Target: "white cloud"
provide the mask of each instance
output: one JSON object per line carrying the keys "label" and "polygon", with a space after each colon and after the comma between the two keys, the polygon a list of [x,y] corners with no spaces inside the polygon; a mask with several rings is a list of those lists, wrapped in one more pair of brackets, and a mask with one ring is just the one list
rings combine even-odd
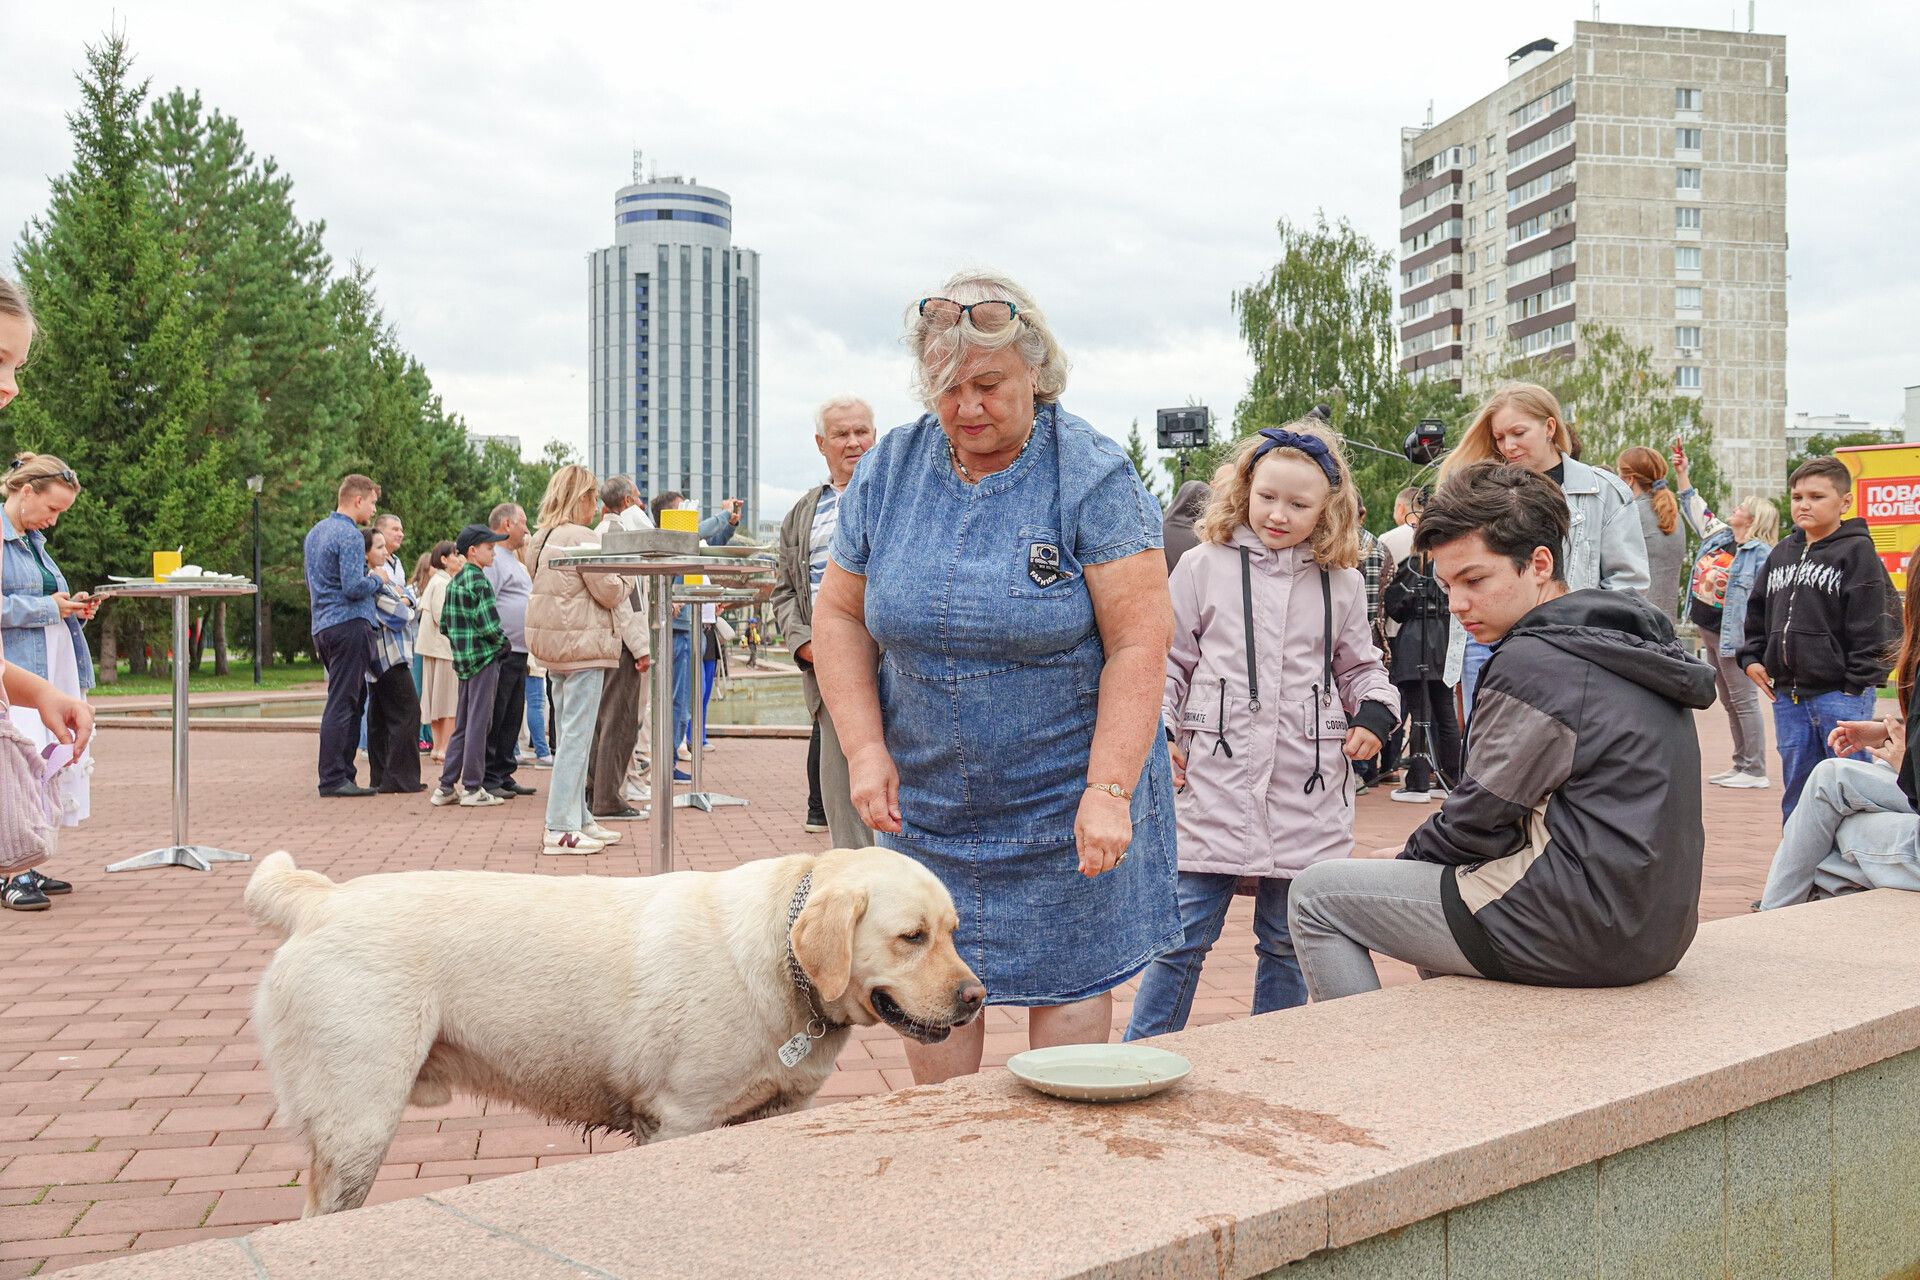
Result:
{"label": "white cloud", "polygon": [[[1020,4],[981,0],[965,10],[771,4],[454,6],[308,0],[271,6],[178,0],[70,0],[9,13],[7,163],[0,171],[0,223],[10,232],[45,207],[47,179],[71,160],[65,125],[84,45],[118,20],[156,88],[196,87],[293,176],[300,212],[326,220],[333,255],[374,265],[384,307],[454,409],[482,432],[585,443],[586,254],[611,241],[611,202],[633,147],[732,193],[736,242],[763,253],[762,511],[774,516],[822,472],[810,438],[813,405],[847,389],[869,397],[883,426],[915,416],[898,335],[904,305],[960,265],[988,262],[1016,275],[1039,296],[1076,365],[1067,404],[1112,435],[1191,395],[1228,414],[1249,373],[1228,300],[1272,261],[1275,219],[1344,214],[1382,244],[1397,234],[1397,132],[1434,104],[1442,118],[1499,83],[1505,52],[1541,34],[1565,40],[1584,3],[1542,13],[1520,0],[1473,5],[1445,24],[1410,0],[1352,10],[1273,5]],[[1920,133],[1907,63],[1920,31],[1912,10],[1879,5],[1841,22],[1826,8],[1765,4],[1761,25],[1789,34],[1791,191],[1789,391],[1792,407],[1893,418],[1903,385],[1920,379],[1911,341],[1920,245],[1910,233]],[[1721,0],[1607,0],[1606,20],[1720,26],[1730,15]]]}

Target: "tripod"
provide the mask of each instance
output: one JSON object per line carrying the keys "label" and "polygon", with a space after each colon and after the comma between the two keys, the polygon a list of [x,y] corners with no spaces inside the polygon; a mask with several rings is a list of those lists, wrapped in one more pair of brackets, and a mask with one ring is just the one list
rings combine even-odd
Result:
{"label": "tripod", "polygon": [[1425,764],[1442,791],[1451,791],[1454,781],[1442,767],[1433,750],[1431,683],[1435,675],[1432,664],[1436,628],[1444,628],[1447,615],[1439,585],[1432,575],[1430,560],[1423,555],[1418,561],[1415,612],[1402,627],[1403,635],[1409,623],[1418,624],[1415,698],[1407,709],[1409,716],[1407,760]]}

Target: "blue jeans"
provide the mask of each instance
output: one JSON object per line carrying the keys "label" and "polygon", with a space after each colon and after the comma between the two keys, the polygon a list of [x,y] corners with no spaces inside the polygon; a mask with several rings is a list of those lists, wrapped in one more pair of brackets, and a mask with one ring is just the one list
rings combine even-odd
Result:
{"label": "blue jeans", "polygon": [[547,707],[548,679],[529,676],[526,683],[526,712],[530,746],[537,759],[547,759],[553,754],[547,735],[548,720]]}
{"label": "blue jeans", "polygon": [[[1782,819],[1791,817],[1813,768],[1824,759],[1834,758],[1827,746],[1827,739],[1840,720],[1866,720],[1874,717],[1876,696],[1871,688],[1857,695],[1836,691],[1795,698],[1784,692],[1778,693],[1773,703],[1776,741],[1782,762],[1783,784]],[[1862,753],[1847,758],[1865,761],[1872,757]]]}
{"label": "blue jeans", "polygon": [[674,630],[673,635],[672,655],[674,690],[672,711],[673,715],[673,741],[676,745],[690,741],[691,723],[691,698],[692,682],[691,636],[688,631]]}
{"label": "blue jeans", "polygon": [[[1178,1031],[1186,1026],[1205,957],[1220,934],[1239,878],[1235,875],[1181,871],[1178,878],[1178,907],[1183,930],[1183,941],[1151,963],[1142,975],[1125,1038],[1131,1040]],[[1286,878],[1261,878],[1255,901],[1254,924],[1257,958],[1252,1010],[1255,1015],[1305,1004],[1308,995],[1288,926],[1288,899],[1293,881]]]}
{"label": "blue jeans", "polygon": [[[710,703],[716,675],[717,661],[703,661],[702,666],[703,679],[701,699],[703,732],[703,747],[710,742]],[[684,741],[691,749],[691,724],[689,720],[686,730]]]}
{"label": "blue jeans", "polygon": [[1481,673],[1493,651],[1491,647],[1469,639],[1465,649],[1461,679],[1459,686],[1462,696],[1462,732],[1465,733],[1466,721],[1470,716]]}
{"label": "blue jeans", "polygon": [[[587,773],[606,670],[595,668],[571,672],[551,672],[549,677],[557,722],[558,747],[544,815],[547,830],[581,832],[589,820],[586,796]],[[543,682],[529,680],[529,689]]]}

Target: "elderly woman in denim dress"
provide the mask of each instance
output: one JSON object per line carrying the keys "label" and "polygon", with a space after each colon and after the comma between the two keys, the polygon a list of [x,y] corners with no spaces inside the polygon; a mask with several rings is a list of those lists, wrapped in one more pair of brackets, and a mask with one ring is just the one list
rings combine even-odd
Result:
{"label": "elderly woman in denim dress", "polygon": [[[1111,991],[1179,941],[1171,777],[1158,706],[1172,624],[1159,512],[1117,444],[1059,406],[1068,364],[1032,297],[1008,279],[964,272],[909,310],[907,334],[927,415],[886,435],[863,459],[839,506],[839,523],[815,611],[813,648],[822,691],[847,753],[853,804],[883,843],[927,865],[950,890],[960,918],[955,942],[996,1003],[1027,1007],[1033,1046],[1105,1042],[1111,1031]],[[925,1084],[979,1069],[984,1021],[977,1020],[942,1043],[916,1043],[882,993],[874,993],[875,1014],[906,1032],[914,1079]],[[925,945],[921,932],[899,938],[900,947]]]}
{"label": "elderly woman in denim dress", "polygon": [[[0,532],[5,546],[0,555],[0,643],[7,661],[44,679],[64,694],[81,698],[94,682],[92,657],[81,626],[99,606],[83,592],[74,593],[47,550],[45,534],[81,493],[75,473],[57,457],[24,453],[13,460],[0,483]],[[71,892],[71,884],[32,869],[0,883],[0,905],[16,910],[43,910],[49,905],[48,896]],[[59,796],[62,826],[73,826],[90,816],[87,777],[92,762],[83,759],[78,768],[64,771]],[[58,740],[30,707],[13,709],[14,726],[44,750]]]}

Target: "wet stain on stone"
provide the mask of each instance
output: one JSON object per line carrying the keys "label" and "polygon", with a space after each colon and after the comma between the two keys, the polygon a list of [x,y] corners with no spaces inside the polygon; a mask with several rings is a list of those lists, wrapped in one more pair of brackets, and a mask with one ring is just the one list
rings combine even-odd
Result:
{"label": "wet stain on stone", "polygon": [[1237,1219],[1231,1214],[1207,1214],[1197,1220],[1207,1228],[1211,1236],[1214,1250],[1217,1278],[1224,1280],[1231,1273],[1237,1246],[1235,1231]]}
{"label": "wet stain on stone", "polygon": [[884,1174],[892,1162],[892,1157],[883,1157],[878,1158],[874,1170],[867,1176],[877,1178]]}
{"label": "wet stain on stone", "polygon": [[1151,1099],[1107,1104],[1079,1104],[1044,1100],[1019,1093],[1001,1099],[983,1098],[964,1111],[941,1105],[946,1099],[929,1092],[891,1094],[872,1100],[871,1107],[879,1113],[871,1122],[857,1126],[825,1118],[799,1126],[801,1132],[820,1137],[937,1132],[965,1127],[958,1141],[977,1141],[988,1127],[1001,1124],[1067,1126],[1076,1136],[1099,1143],[1114,1157],[1157,1160],[1170,1151],[1190,1151],[1198,1147],[1222,1148],[1261,1161],[1275,1170],[1308,1174],[1321,1172],[1311,1156],[1311,1148],[1333,1146],[1385,1149],[1368,1131],[1328,1114],[1274,1103],[1253,1095],[1222,1088],[1189,1085]]}

